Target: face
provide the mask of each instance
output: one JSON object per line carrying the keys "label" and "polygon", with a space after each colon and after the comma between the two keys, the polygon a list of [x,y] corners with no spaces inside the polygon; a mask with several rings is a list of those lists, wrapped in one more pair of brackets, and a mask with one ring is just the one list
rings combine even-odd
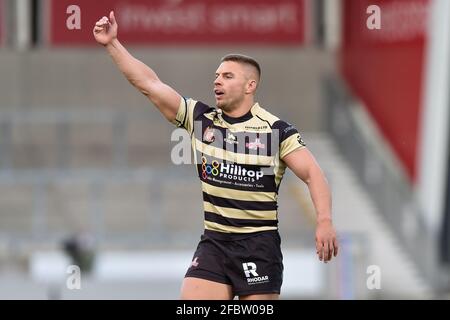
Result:
{"label": "face", "polygon": [[225,111],[231,111],[238,107],[247,94],[251,93],[250,81],[251,83],[253,81],[249,79],[249,68],[240,63],[232,61],[226,61],[221,63],[215,74],[214,89],[216,104],[217,107]]}

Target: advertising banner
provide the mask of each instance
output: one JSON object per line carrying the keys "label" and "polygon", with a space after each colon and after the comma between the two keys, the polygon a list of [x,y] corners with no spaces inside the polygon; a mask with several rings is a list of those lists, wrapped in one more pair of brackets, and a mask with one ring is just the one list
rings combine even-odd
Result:
{"label": "advertising banner", "polygon": [[343,40],[341,56],[341,70],[353,93],[361,99],[387,141],[390,143],[398,158],[404,166],[412,182],[416,181],[418,142],[420,131],[420,111],[423,92],[424,64],[424,54],[427,41],[427,22],[430,4],[430,0],[411,0],[407,1],[393,0],[344,0],[343,5]]}
{"label": "advertising banner", "polygon": [[141,0],[126,1],[122,0],[100,0],[96,1],[80,0],[47,0],[46,11],[48,21],[46,35],[49,45],[73,46],[78,45],[95,45],[92,36],[92,28],[97,20],[114,10],[119,27],[119,38],[127,44],[150,45],[170,44],[177,45],[238,43],[243,44],[283,44],[298,45],[304,43],[305,36],[305,0],[182,0],[155,0],[151,1]]}

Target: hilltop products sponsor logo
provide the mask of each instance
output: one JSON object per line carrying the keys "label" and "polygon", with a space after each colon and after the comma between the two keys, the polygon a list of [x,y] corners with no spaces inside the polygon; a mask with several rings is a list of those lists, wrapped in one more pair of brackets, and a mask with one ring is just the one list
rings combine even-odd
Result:
{"label": "hilltop products sponsor logo", "polygon": [[262,170],[255,171],[246,169],[239,165],[235,164],[228,164],[220,163],[216,160],[213,160],[211,164],[208,164],[206,157],[202,156],[202,178],[206,180],[208,176],[218,177],[227,179],[232,180],[249,182],[253,182],[257,181],[262,178],[264,174]]}
{"label": "hilltop products sponsor logo", "polygon": [[202,156],[202,177],[203,179],[207,179],[207,177],[211,175],[216,176],[219,174],[219,167],[220,165],[218,161],[214,160],[211,165],[207,163],[207,161],[206,157]]}
{"label": "hilltop products sponsor logo", "polygon": [[247,143],[246,142],[246,147],[251,150],[257,150],[259,148],[263,149],[265,148],[265,144],[261,143],[260,139],[258,138],[256,138],[255,141]]}

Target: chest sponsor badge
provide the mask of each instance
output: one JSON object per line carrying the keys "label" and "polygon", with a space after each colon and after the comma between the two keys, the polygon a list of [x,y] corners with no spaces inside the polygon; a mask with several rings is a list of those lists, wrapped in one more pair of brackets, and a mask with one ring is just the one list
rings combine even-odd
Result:
{"label": "chest sponsor badge", "polygon": [[211,127],[207,127],[204,132],[203,135],[203,141],[209,143],[210,143],[214,142],[215,138],[215,129],[214,129]]}

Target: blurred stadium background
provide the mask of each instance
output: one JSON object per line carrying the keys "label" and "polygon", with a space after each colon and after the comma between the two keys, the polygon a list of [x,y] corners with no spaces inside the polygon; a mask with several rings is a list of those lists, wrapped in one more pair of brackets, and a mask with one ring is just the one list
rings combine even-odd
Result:
{"label": "blurred stadium background", "polygon": [[[0,299],[178,299],[180,285],[202,231],[201,191],[192,166],[171,163],[172,127],[120,74],[103,48],[96,44],[90,32],[96,20],[114,9],[119,25],[119,38],[132,54],[152,67],[162,79],[183,94],[213,104],[212,81],[220,57],[234,51],[254,56],[262,66],[262,81],[257,100],[274,113],[296,125],[326,173],[333,193],[333,215],[341,243],[340,257],[325,266],[316,260],[314,244],[314,211],[306,188],[289,172],[281,185],[279,215],[285,266],[282,299],[449,299],[450,290],[450,171],[449,140],[450,2],[446,0],[261,0],[233,1],[181,0],[129,1],[45,0],[0,0]],[[68,288],[73,263],[81,266],[81,289]],[[372,4],[381,9],[381,29],[371,29],[377,13]]]}

